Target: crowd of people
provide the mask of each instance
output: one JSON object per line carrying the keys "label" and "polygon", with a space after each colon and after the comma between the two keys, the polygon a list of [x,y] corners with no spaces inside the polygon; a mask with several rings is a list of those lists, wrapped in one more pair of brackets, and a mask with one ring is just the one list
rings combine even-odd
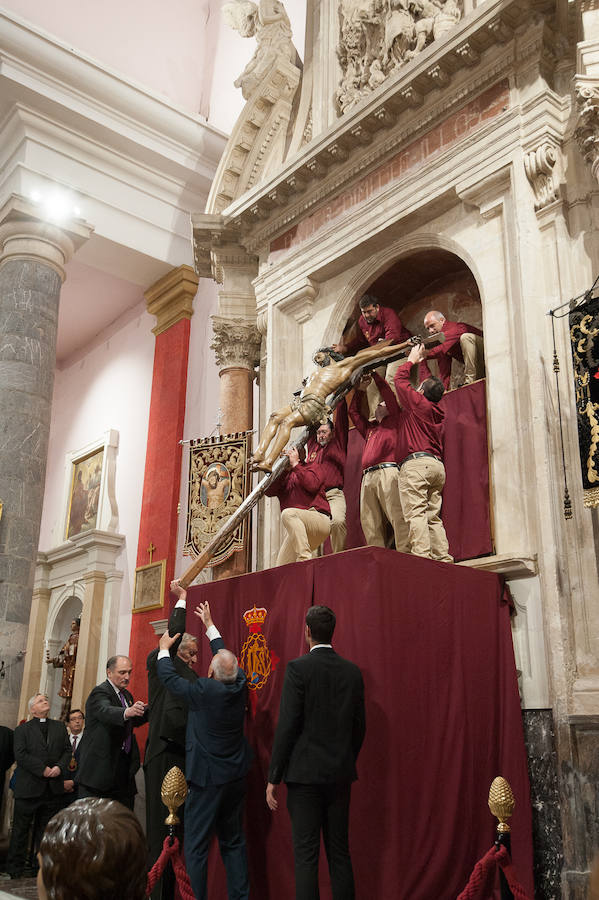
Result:
{"label": "crowd of people", "polygon": [[[428,312],[423,323],[431,335],[443,333],[444,342],[431,349],[415,343],[406,359],[394,360],[358,381],[349,409],[349,417],[364,439],[359,517],[367,545],[388,547],[392,539],[396,550],[447,562],[453,562],[440,514],[445,481],[444,454],[444,409],[439,403],[450,383],[452,359],[464,364],[463,385],[484,375],[482,335],[475,326],[449,321],[438,311]],[[283,450],[290,464],[265,493],[279,499],[285,535],[277,558],[276,565],[309,559],[317,548],[330,536],[333,553],[345,549],[346,525],[346,505],[343,490],[348,438],[348,410],[344,399],[337,407],[335,419],[323,417],[314,424],[305,450],[292,445]],[[318,350],[313,359],[321,369],[308,378],[305,388],[312,400],[319,399],[321,417],[325,409],[326,390],[331,391],[372,359],[392,357],[398,345],[410,340],[410,334],[392,309],[383,306],[368,293],[360,299],[359,337]],[[274,450],[279,451],[290,436],[291,426],[300,424],[302,410],[300,406],[295,413],[272,416],[255,455],[259,468],[272,469]],[[438,364],[441,378],[431,374],[427,363],[433,358]]]}
{"label": "crowd of people", "polygon": [[[199,677],[192,667],[198,656],[197,638],[185,632],[187,594],[177,580],[170,587],[177,599],[169,621],[169,627],[147,659],[148,703],[134,699],[128,689],[133,664],[127,656],[114,656],[107,661],[106,680],[92,689],[83,710],[71,709],[68,724],[49,718],[50,704],[45,694],[36,694],[29,702],[30,718],[14,731],[14,816],[4,878],[18,878],[37,870],[39,898],[51,900],[138,898],[145,896],[146,874],[160,853],[167,831],[159,790],[165,775],[174,764],[184,771],[189,788],[183,811],[185,865],[196,900],[207,898],[207,865],[210,840],[216,834],[227,877],[227,893],[230,900],[249,899],[248,859],[243,825],[247,774],[253,759],[244,729],[248,699],[246,676],[215,626],[208,603],[200,603],[193,612],[202,620],[213,656],[207,676]],[[306,615],[304,635],[310,653],[287,663],[264,803],[274,812],[278,809],[277,786],[286,781],[295,860],[297,900],[314,900],[318,895],[318,856],[322,833],[329,864],[333,895],[351,900],[355,895],[348,836],[350,792],[365,731],[364,690],[360,669],[334,652],[332,642],[336,619],[330,607],[312,606]],[[146,787],[146,836],[132,811],[140,756],[134,729],[148,720],[150,724],[144,763]],[[150,896],[164,900],[174,897],[174,877],[167,869]]]}

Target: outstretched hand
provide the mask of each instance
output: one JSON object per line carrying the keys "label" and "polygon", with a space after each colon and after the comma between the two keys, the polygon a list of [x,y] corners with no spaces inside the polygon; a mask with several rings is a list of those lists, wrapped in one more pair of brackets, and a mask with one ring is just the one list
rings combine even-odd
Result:
{"label": "outstretched hand", "polygon": [[159,646],[160,650],[165,650],[169,651],[175,642],[181,635],[178,633],[171,637],[167,630],[161,637],[159,642]]}
{"label": "outstretched hand", "polygon": [[170,582],[170,589],[171,593],[175,594],[179,600],[185,600],[187,593],[186,589],[182,587],[180,583],[180,579],[175,579]]}
{"label": "outstretched hand", "polygon": [[202,621],[206,629],[207,629],[214,624],[212,618],[210,610],[209,604],[207,601],[204,603],[200,603],[194,611],[194,614],[199,617]]}
{"label": "outstretched hand", "polygon": [[426,349],[422,344],[418,344],[413,346],[407,358],[410,362],[414,364],[422,362],[426,357]]}

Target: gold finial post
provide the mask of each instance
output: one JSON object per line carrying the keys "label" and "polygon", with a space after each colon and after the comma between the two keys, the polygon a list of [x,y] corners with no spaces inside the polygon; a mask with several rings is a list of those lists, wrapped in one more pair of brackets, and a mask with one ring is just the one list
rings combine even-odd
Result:
{"label": "gold finial post", "polygon": [[182,805],[185,800],[187,793],[187,786],[184,774],[178,767],[173,766],[166,774],[163,780],[161,788],[161,797],[163,804],[168,807],[169,814],[164,823],[169,827],[169,835],[171,842],[174,835],[174,826],[180,824],[180,820],[176,813],[177,809]]}
{"label": "gold finial post", "polygon": [[[515,801],[513,793],[509,784],[505,778],[498,776],[492,782],[489,793],[488,805],[491,812],[498,820],[495,844],[497,851],[501,845],[506,849],[511,857],[511,828],[507,821],[512,816],[515,806]],[[513,900],[513,894],[501,869],[500,871],[500,892],[501,900]]]}

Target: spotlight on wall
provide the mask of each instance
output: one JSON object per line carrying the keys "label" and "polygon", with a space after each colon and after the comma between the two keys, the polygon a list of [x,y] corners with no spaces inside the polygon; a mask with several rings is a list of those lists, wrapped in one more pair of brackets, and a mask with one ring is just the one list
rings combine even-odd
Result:
{"label": "spotlight on wall", "polygon": [[40,207],[40,217],[52,222],[61,223],[73,218],[79,218],[81,215],[81,208],[76,204],[75,199],[71,193],[60,188],[55,187],[45,192],[38,190],[32,190],[30,193],[30,198],[35,205]]}

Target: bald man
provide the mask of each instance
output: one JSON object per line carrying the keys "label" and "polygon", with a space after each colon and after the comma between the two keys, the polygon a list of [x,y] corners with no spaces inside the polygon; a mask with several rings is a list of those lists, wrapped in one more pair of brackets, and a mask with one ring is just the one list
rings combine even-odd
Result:
{"label": "bald man", "polygon": [[464,364],[464,375],[463,384],[469,384],[485,375],[484,354],[482,332],[477,328],[466,323],[449,321],[440,311],[432,310],[424,317],[424,326],[431,335],[443,332],[445,339],[444,343],[426,351],[424,360],[419,367],[419,381],[423,381],[432,375],[426,361],[433,359],[437,360],[439,367],[439,374],[446,391],[450,389],[452,359]]}
{"label": "bald man", "polygon": [[224,643],[212,620],[209,603],[198,605],[195,611],[204,624],[213,655],[207,677],[200,677],[192,684],[176,673],[169,651],[179,635],[169,636],[167,631],[160,640],[157,666],[158,676],[170,692],[181,697],[188,707],[186,774],[189,789],[185,806],[185,861],[196,900],[207,900],[207,858],[212,836],[216,833],[227,877],[228,897],[240,900],[249,899],[249,885],[243,819],[247,774],[252,754],[244,734],[244,727],[247,690],[245,673],[239,668],[235,655],[224,647]]}
{"label": "bald man", "polygon": [[92,690],[86,703],[85,714],[86,726],[80,746],[80,761],[77,773],[79,788],[78,795],[80,799],[86,797],[97,797],[116,800],[132,810],[136,791],[135,776],[140,766],[139,748],[133,730],[147,721],[147,708],[143,701],[135,701],[127,688],[132,673],[132,661],[126,656],[119,655],[109,658],[106,669],[107,679]]}

